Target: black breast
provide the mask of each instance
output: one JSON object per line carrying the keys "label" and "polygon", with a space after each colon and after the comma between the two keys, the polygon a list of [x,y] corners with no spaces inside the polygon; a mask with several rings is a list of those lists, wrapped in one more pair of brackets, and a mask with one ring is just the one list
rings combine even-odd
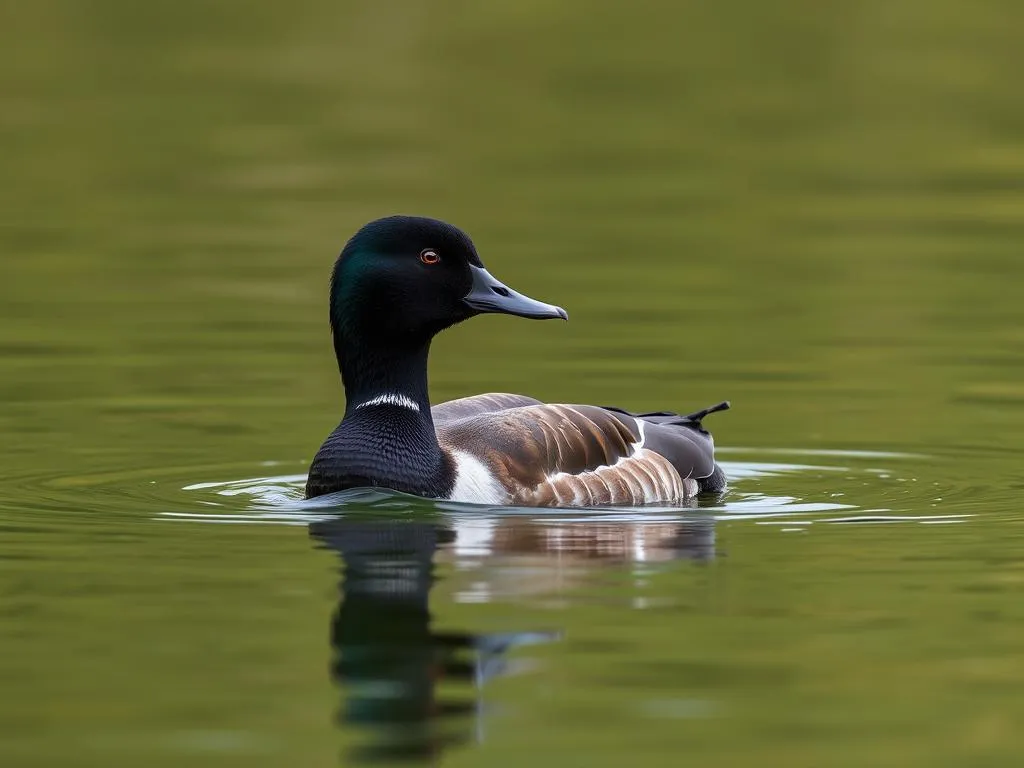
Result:
{"label": "black breast", "polygon": [[381,487],[425,497],[443,498],[449,495],[454,485],[454,469],[449,458],[439,448],[431,419],[410,409],[386,405],[359,408],[345,418],[326,440],[317,453],[310,468],[306,489],[307,498],[356,487]]}

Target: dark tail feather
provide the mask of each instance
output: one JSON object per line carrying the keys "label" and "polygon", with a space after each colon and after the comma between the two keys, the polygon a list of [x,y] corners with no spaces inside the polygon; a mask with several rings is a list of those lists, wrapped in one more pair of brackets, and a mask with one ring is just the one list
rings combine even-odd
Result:
{"label": "dark tail feather", "polygon": [[683,426],[702,432],[707,433],[702,424],[702,419],[713,413],[730,409],[730,401],[723,401],[715,405],[687,415],[658,413],[652,414],[640,414],[639,417],[657,424]]}
{"label": "dark tail feather", "polygon": [[723,401],[715,405],[682,417],[683,419],[695,422],[699,424],[705,417],[713,413],[728,410],[732,407],[729,401]]}
{"label": "dark tail feather", "polygon": [[605,409],[626,414],[635,418],[639,418],[657,424],[686,426],[697,429],[703,429],[701,422],[707,416],[713,413],[730,409],[730,401],[723,401],[715,405],[687,415],[681,415],[674,412],[660,411],[635,414],[620,408],[604,406]]}

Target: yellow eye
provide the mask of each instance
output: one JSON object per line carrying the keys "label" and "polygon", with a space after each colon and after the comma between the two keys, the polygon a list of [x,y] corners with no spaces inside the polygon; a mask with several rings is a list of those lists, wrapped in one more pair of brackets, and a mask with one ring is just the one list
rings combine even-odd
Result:
{"label": "yellow eye", "polygon": [[424,264],[433,265],[437,263],[441,260],[437,252],[432,249],[425,249],[420,253],[419,258]]}

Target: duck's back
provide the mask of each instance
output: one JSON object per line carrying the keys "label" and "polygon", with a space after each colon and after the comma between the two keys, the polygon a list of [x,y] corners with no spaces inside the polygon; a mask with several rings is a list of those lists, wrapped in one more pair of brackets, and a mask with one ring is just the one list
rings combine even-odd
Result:
{"label": "duck's back", "polygon": [[685,502],[704,490],[721,490],[726,478],[714,461],[714,442],[700,421],[708,413],[728,407],[726,403],[686,417],[671,413],[633,414],[619,409],[585,405],[547,404],[525,396],[497,393],[461,399],[435,406],[432,410],[440,445],[454,458],[458,473],[451,500],[488,503],[509,503],[530,506],[575,506],[673,504]]}
{"label": "duck's back", "polygon": [[456,399],[435,405],[431,409],[431,416],[436,426],[444,425],[470,417],[531,405],[543,405],[542,401],[523,395],[507,393],[488,393]]}

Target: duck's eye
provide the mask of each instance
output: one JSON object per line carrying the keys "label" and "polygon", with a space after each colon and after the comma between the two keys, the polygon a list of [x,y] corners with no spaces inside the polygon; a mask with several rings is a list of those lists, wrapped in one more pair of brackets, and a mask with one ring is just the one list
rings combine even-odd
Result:
{"label": "duck's eye", "polygon": [[436,251],[432,249],[425,249],[419,253],[419,258],[424,264],[433,265],[437,263],[441,260],[440,257]]}

